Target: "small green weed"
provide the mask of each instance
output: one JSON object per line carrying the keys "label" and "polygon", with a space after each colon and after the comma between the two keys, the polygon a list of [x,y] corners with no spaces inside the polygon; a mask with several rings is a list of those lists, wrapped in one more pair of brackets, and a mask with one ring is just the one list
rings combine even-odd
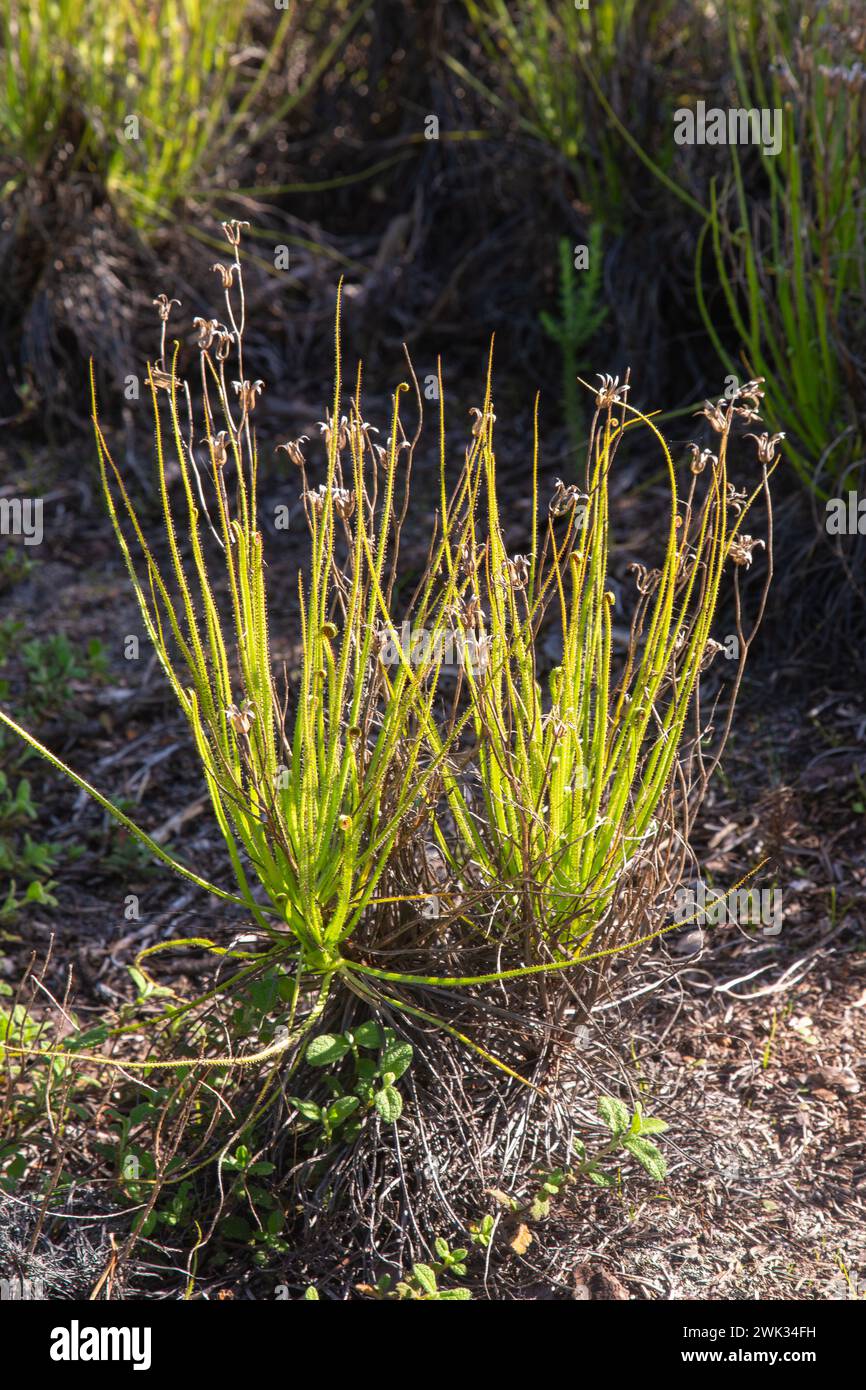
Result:
{"label": "small green weed", "polygon": [[[289,1097],[302,1118],[319,1127],[311,1146],[322,1142],[327,1146],[336,1141],[351,1142],[357,1137],[366,1116],[373,1110],[387,1123],[396,1123],[403,1111],[402,1097],[395,1084],[412,1063],[413,1051],[411,1044],[399,1040],[392,1029],[383,1029],[372,1020],[360,1025],[354,1032],[322,1034],[312,1039],[305,1052],[308,1064],[315,1067],[326,1067],[346,1061],[350,1068],[348,1076],[327,1075],[324,1082],[331,1099],[322,1105],[297,1097]],[[363,1055],[377,1051],[378,1057]]]}
{"label": "small green weed", "polygon": [[[662,1182],[667,1174],[667,1165],[663,1155],[649,1136],[664,1133],[668,1127],[665,1121],[644,1115],[639,1101],[631,1114],[623,1102],[607,1095],[598,1098],[598,1111],[611,1136],[608,1143],[591,1155],[582,1139],[573,1138],[572,1146],[577,1162],[542,1173],[537,1190],[527,1202],[499,1189],[491,1189],[490,1193],[507,1217],[506,1230],[508,1242],[514,1252],[523,1256],[535,1237],[527,1223],[538,1224],[549,1217],[554,1203],[566,1189],[584,1179],[599,1187],[614,1188],[619,1185],[619,1175],[609,1171],[608,1161],[620,1153],[629,1153],[654,1180]],[[486,1249],[493,1243],[496,1226],[495,1216],[487,1214],[469,1227],[469,1239],[474,1244]]]}
{"label": "small green weed", "polygon": [[459,1248],[452,1251],[446,1241],[442,1237],[435,1239],[434,1248],[438,1259],[431,1263],[414,1263],[410,1275],[394,1284],[391,1276],[383,1275],[375,1285],[363,1284],[356,1285],[357,1291],[378,1300],[427,1301],[468,1301],[472,1297],[470,1289],[462,1287],[441,1287],[439,1281],[444,1274],[462,1279],[466,1274],[467,1249]]}
{"label": "small green weed", "polygon": [[21,546],[14,546],[10,545],[0,550],[0,593],[9,590],[22,581],[30,574],[33,568],[33,562]]}
{"label": "small green weed", "polygon": [[27,702],[40,715],[58,712],[73,699],[72,682],[101,680],[108,673],[104,645],[97,639],[90,639],[82,656],[73,646],[65,634],[55,634],[45,638],[34,638],[24,644],[21,650],[21,659],[28,679]]}
{"label": "small green weed", "polygon": [[582,355],[609,313],[607,307],[600,301],[603,269],[602,226],[598,221],[590,225],[586,266],[581,264],[579,276],[576,260],[584,248],[573,248],[568,238],[561,238],[559,244],[559,279],[560,317],[556,319],[546,312],[540,315],[541,323],[549,337],[558,344],[562,358],[562,383],[564,411],[572,446],[576,448],[584,435],[586,425],[577,376],[587,365]]}
{"label": "small green weed", "polygon": [[[0,897],[0,923],[11,920],[27,904],[57,906],[52,891],[56,884],[50,876],[60,858],[60,850],[48,842],[34,840],[27,831],[21,834],[22,826],[36,819],[37,813],[28,779],[22,777],[14,783],[0,765],[0,874],[9,881],[4,897]],[[26,885],[23,894],[19,892],[18,883],[23,880]]]}

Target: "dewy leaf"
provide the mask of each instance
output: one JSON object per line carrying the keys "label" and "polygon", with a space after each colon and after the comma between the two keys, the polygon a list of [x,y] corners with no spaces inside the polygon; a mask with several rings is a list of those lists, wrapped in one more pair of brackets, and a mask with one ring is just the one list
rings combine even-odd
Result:
{"label": "dewy leaf", "polygon": [[656,1146],[649,1141],[639,1136],[629,1135],[624,1142],[624,1146],[654,1179],[661,1181],[667,1176],[667,1166],[664,1158]]}
{"label": "dewy leaf", "polygon": [[648,1117],[642,1117],[640,1134],[662,1133],[669,1129],[668,1123],[660,1119]]}
{"label": "dewy leaf", "polygon": [[621,1134],[628,1130],[631,1122],[628,1110],[622,1102],[609,1096],[600,1096],[597,1105],[599,1114],[613,1134]]}
{"label": "dewy leaf", "polygon": [[330,1105],[327,1112],[330,1123],[335,1127],[344,1122],[358,1107],[360,1103],[358,1096],[345,1096],[338,1099]]}
{"label": "dewy leaf", "polygon": [[316,1103],[296,1097],[289,1097],[290,1102],[297,1110],[300,1115],[304,1118],[311,1121],[319,1121],[322,1115],[322,1111]]}
{"label": "dewy leaf", "polygon": [[381,1072],[391,1072],[395,1080],[404,1074],[413,1061],[413,1049],[411,1044],[404,1042],[390,1045],[384,1051],[381,1058]]}
{"label": "dewy leaf", "polygon": [[426,1294],[435,1296],[437,1292],[437,1283],[434,1270],[428,1265],[420,1263],[413,1266],[413,1274],[417,1282]]}
{"label": "dewy leaf", "polygon": [[363,1047],[372,1049],[381,1047],[383,1043],[383,1035],[379,1024],[372,1020],[368,1020],[359,1026],[354,1032],[354,1037],[357,1044]]}
{"label": "dewy leaf", "polygon": [[315,1066],[324,1066],[338,1061],[349,1051],[349,1045],[343,1035],[329,1034],[322,1034],[312,1040],[307,1048],[306,1059],[309,1064]]}
{"label": "dewy leaf", "polygon": [[134,966],[127,966],[128,972],[132,980],[135,985],[140,997],[146,998],[153,991],[153,986],[143,973]]}
{"label": "dewy leaf", "polygon": [[601,1169],[594,1168],[587,1171],[587,1176],[592,1183],[600,1187],[609,1188],[614,1186],[614,1180],[612,1176],[603,1172]]}
{"label": "dewy leaf", "polygon": [[399,1093],[395,1088],[389,1086],[383,1088],[376,1093],[374,1105],[377,1112],[386,1123],[395,1123],[402,1113],[402,1099]]}

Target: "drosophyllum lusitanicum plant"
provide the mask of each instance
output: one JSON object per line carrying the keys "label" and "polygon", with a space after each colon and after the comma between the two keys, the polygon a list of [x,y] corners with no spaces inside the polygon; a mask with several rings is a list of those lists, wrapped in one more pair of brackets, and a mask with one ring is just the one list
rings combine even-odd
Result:
{"label": "drosophyllum lusitanicum plant", "polygon": [[[424,409],[414,372],[396,390],[383,434],[363,419],[360,369],[345,401],[337,303],[335,394],[320,426],[323,449],[317,462],[306,436],[280,445],[295,469],[309,533],[309,560],[297,578],[296,610],[301,642],[300,680],[294,688],[272,668],[268,602],[291,612],[288,594],[269,592],[258,500],[259,459],[254,422],[264,383],[247,374],[241,223],[223,224],[231,257],[215,267],[224,291],[224,316],[194,320],[196,348],[189,377],[179,375],[180,344],[166,341],[176,301],[158,296],[162,348],[148,375],[156,433],[156,477],[164,530],[158,554],[144,530],[92,404],[98,459],[108,509],[151,642],[188,723],[237,887],[229,892],[182,864],[4,713],[4,722],[101,803],[160,859],[204,890],[252,917],[258,946],[229,952],[240,964],[220,990],[278,967],[287,978],[285,1027],[268,1047],[217,1052],[199,1035],[200,1055],[137,1064],[249,1066],[298,1049],[338,990],[449,1029],[424,996],[568,972],[590,999],[609,960],[658,935],[656,901],[683,868],[690,814],[720,754],[702,744],[701,677],[720,647],[710,634],[726,567],[733,570],[740,655],[732,690],[737,688],[750,641],[742,627],[738,576],[760,544],[743,527],[775,464],[773,442],[758,437],[759,479],[748,494],[729,481],[727,456],[734,422],[758,420],[762,383],[753,381],[703,412],[718,437],[715,451],[694,447],[683,498],[668,446],[652,419],[629,403],[629,385],[604,377],[596,396],[585,477],[541,499],[537,421],[530,444],[532,520],[526,554],[511,555],[506,548],[497,489],[491,368],[456,478],[448,484],[443,381],[439,372],[440,494],[424,573],[397,613],[399,552]],[[670,492],[658,570],[635,566],[637,595],[624,647],[617,647],[611,572],[609,477],[625,435],[647,433],[663,455]],[[561,658],[545,679],[539,669],[542,633],[561,638]],[[408,648],[398,636],[408,621],[425,640]],[[415,402],[413,434],[403,427],[407,396]],[[454,650],[471,657],[444,668]]]}

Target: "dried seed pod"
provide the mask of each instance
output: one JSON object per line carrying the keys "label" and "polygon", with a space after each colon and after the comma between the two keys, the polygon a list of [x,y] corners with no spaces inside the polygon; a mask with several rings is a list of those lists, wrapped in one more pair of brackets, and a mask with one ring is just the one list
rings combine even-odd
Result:
{"label": "dried seed pod", "polygon": [[751,566],[754,551],[757,547],[766,548],[764,540],[753,538],[749,535],[743,534],[731,540],[730,549],[730,555],[735,565],[747,568]]}
{"label": "dried seed pod", "polygon": [[240,243],[242,229],[249,229],[251,224],[247,221],[240,221],[236,219],[232,219],[231,221],[222,223],[222,228],[228,241],[233,247],[237,247]]}
{"label": "dried seed pod", "polygon": [[246,699],[239,708],[232,703],[227,707],[225,713],[230,723],[236,732],[247,735],[255,718],[255,710],[250,700]]}
{"label": "dried seed pod", "polygon": [[632,562],[628,567],[628,572],[634,572],[636,587],[640,594],[645,595],[653,593],[657,587],[661,577],[661,571],[656,568],[650,570],[639,562]]}
{"label": "dried seed pod", "polygon": [[225,430],[221,430],[216,436],[208,436],[203,442],[207,443],[212,452],[214,465],[221,468],[225,466],[227,462],[227,451],[228,435]]}
{"label": "dried seed pod", "polygon": [[239,397],[244,415],[254,411],[257,399],[264,387],[264,382],[259,379],[252,383],[246,380],[233,382],[233,388]]}
{"label": "dried seed pod", "polygon": [[223,327],[216,335],[216,357],[218,361],[223,362],[227,360],[229,356],[233,339],[233,334]]}
{"label": "dried seed pod", "polygon": [[718,467],[718,456],[708,449],[700,450],[697,444],[691,442],[688,446],[692,453],[690,468],[693,474],[697,475],[703,472],[707,463],[711,463],[714,467]]}
{"label": "dried seed pod", "polygon": [[738,388],[734,394],[735,399],[745,399],[750,401],[754,406],[758,406],[765,393],[763,389],[765,378],[760,377],[750,380]]}
{"label": "dried seed pod", "polygon": [[750,438],[756,440],[758,460],[765,465],[774,462],[777,447],[785,437],[785,432],[769,435],[767,431],[760,435],[748,434],[744,438]]}
{"label": "dried seed pod", "polygon": [[727,430],[728,421],[726,411],[726,403],[723,398],[715,405],[709,400],[705,401],[704,406],[694,414],[701,414],[705,416],[714,430],[722,434]]}
{"label": "dried seed pod", "polygon": [[349,430],[353,446],[359,453],[363,452],[365,445],[372,442],[369,438],[370,433],[379,433],[378,428],[360,419],[357,415],[353,415]]}
{"label": "dried seed pod", "polygon": [[527,556],[522,554],[517,554],[511,559],[506,561],[508,578],[511,585],[516,591],[525,589],[530,577],[530,562]]}
{"label": "dried seed pod", "polygon": [[181,308],[181,302],[177,299],[169,299],[165,293],[160,293],[152,302],[157,309],[159,317],[162,322],[167,322],[169,318],[172,307],[176,305]]}
{"label": "dried seed pod", "polygon": [[728,483],[726,497],[727,503],[738,516],[741,513],[747,501],[747,494],[745,490],[738,491],[733,483]]}
{"label": "dried seed pod", "polygon": [[195,317],[192,324],[198,331],[197,346],[204,351],[209,350],[216,336],[221,336],[225,331],[216,319],[206,320],[200,317]]}
{"label": "dried seed pod", "polygon": [[459,620],[464,627],[469,628],[483,622],[483,613],[479,597],[473,594],[463,601],[462,607],[458,609]]}
{"label": "dried seed pod", "polygon": [[355,492],[344,488],[337,487],[332,490],[332,495],[334,510],[341,519],[348,520],[354,514],[356,503]]}
{"label": "dried seed pod", "polygon": [[[340,418],[336,431],[336,445],[338,452],[342,451],[348,443],[348,423],[346,415]],[[325,439],[326,447],[330,448],[334,427],[334,422],[327,411],[325,420],[319,423],[319,428]]]}
{"label": "dried seed pod", "polygon": [[314,491],[307,490],[303,495],[303,498],[317,515],[322,513],[328,494],[325,485],[321,485]]}
{"label": "dried seed pod", "polygon": [[552,517],[559,517],[573,510],[579,503],[584,504],[588,502],[588,496],[584,494],[574,485],[566,486],[561,479],[556,478],[553,496],[549,504],[549,512]]}
{"label": "dried seed pod", "polygon": [[309,436],[303,435],[294,440],[283,443],[276,446],[275,452],[281,450],[286,452],[291,462],[296,466],[302,468],[305,466],[305,459],[300,445],[309,442]]}
{"label": "dried seed pod", "polygon": [[223,290],[228,290],[232,289],[235,266],[221,263],[214,263],[211,268],[212,272],[217,273],[220,277]]}
{"label": "dried seed pod", "polygon": [[472,436],[476,438],[482,437],[495,422],[496,418],[495,414],[490,409],[483,411],[476,407],[472,407],[469,411],[470,415],[475,416],[471,429]]}
{"label": "dried seed pod", "polygon": [[158,363],[150,367],[150,373],[153,384],[157,389],[163,389],[170,391],[174,388],[182,384],[176,376],[171,372],[167,372]]}
{"label": "dried seed pod", "polygon": [[601,383],[596,393],[596,404],[599,409],[610,409],[615,405],[624,403],[630,387],[626,381],[620,384],[619,377],[606,374],[596,373]]}
{"label": "dried seed pod", "polygon": [[476,546],[467,540],[461,546],[458,558],[458,564],[461,574],[467,577],[474,575],[478,567],[484,548],[483,546]]}
{"label": "dried seed pod", "polygon": [[839,65],[831,66],[819,64],[818,69],[819,74],[824,78],[831,92],[835,94],[842,90],[852,93],[861,91],[866,83],[866,68],[858,61],[849,67]]}
{"label": "dried seed pod", "polygon": [[700,671],[703,672],[711,665],[718,653],[724,650],[724,645],[712,638],[708,638],[703,651],[700,664]]}

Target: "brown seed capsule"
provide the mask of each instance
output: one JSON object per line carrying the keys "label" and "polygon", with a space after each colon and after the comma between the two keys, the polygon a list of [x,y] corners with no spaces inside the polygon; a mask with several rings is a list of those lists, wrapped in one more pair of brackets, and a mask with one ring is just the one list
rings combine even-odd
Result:
{"label": "brown seed capsule", "polygon": [[766,548],[765,543],[762,539],[756,539],[747,534],[742,534],[734,539],[730,545],[730,555],[736,565],[747,568],[751,566],[754,551],[757,547]]}
{"label": "brown seed capsule", "polygon": [[305,459],[300,445],[308,442],[308,436],[303,435],[296,439],[280,444],[276,446],[276,452],[281,450],[286,452],[290,460],[295,466],[303,468],[305,464]]}
{"label": "brown seed capsule", "polygon": [[251,224],[247,221],[240,221],[236,219],[221,224],[225,235],[229,243],[233,246],[238,246],[240,242],[241,229],[249,229]]}
{"label": "brown seed capsule", "polygon": [[737,490],[733,483],[729,483],[727,487],[727,503],[738,516],[741,513],[747,501],[747,494],[745,490]]}
{"label": "brown seed capsule", "polygon": [[623,404],[630,388],[628,382],[620,384],[618,376],[611,376],[606,374],[596,373],[599,377],[601,383],[596,396],[596,404],[599,409],[610,409],[616,404]]}
{"label": "brown seed capsule", "polygon": [[259,379],[252,383],[247,380],[233,382],[233,388],[239,397],[244,414],[251,412],[255,407],[257,399],[264,387],[264,382]]}
{"label": "brown seed capsule", "polygon": [[759,436],[754,434],[746,434],[744,438],[750,438],[756,440],[758,460],[762,463],[770,464],[774,461],[777,447],[785,437],[784,431],[770,436],[766,431]]}
{"label": "brown seed capsule", "polygon": [[159,317],[163,322],[167,322],[171,311],[172,306],[176,305],[181,308],[181,301],[174,299],[169,299],[165,293],[160,293],[152,302],[155,307],[157,307]]}
{"label": "brown seed capsule", "polygon": [[221,326],[216,319],[206,320],[200,317],[195,317],[192,324],[198,331],[197,345],[202,351],[206,351],[210,348],[215,336],[221,332]]}
{"label": "brown seed capsule", "polygon": [[220,276],[223,289],[228,290],[232,288],[233,284],[234,266],[228,266],[222,263],[214,263],[211,268],[212,272],[216,273]]}
{"label": "brown seed capsule", "polygon": [[706,642],[704,650],[701,657],[700,668],[702,672],[709,668],[718,653],[724,650],[724,645],[709,637]]}
{"label": "brown seed capsule", "polygon": [[530,563],[528,557],[522,554],[518,554],[506,562],[509,581],[514,589],[521,590],[525,588],[530,578]]}
{"label": "brown seed capsule", "polygon": [[[336,425],[336,446],[338,452],[344,450],[347,444],[349,435],[347,418],[344,414]],[[326,417],[324,421],[319,422],[320,431],[324,437],[326,447],[330,447],[335,428],[335,422],[326,409]]]}
{"label": "brown seed capsule", "polygon": [[550,516],[561,517],[579,504],[585,504],[589,500],[587,496],[581,493],[575,485],[566,486],[561,479],[556,479],[554,492],[549,505]]}
{"label": "brown seed capsule", "polygon": [[709,461],[715,468],[718,464],[718,457],[710,449],[704,449],[702,452],[695,443],[690,443],[688,446],[692,453],[690,468],[693,474],[698,475],[703,471]]}
{"label": "brown seed capsule", "polygon": [[180,384],[174,374],[165,371],[160,367],[156,366],[152,366],[150,370],[151,378],[154,386],[158,389],[164,389],[170,392],[175,384]]}
{"label": "brown seed capsule", "polygon": [[333,506],[336,513],[342,520],[349,520],[355,511],[356,500],[354,492],[340,487],[332,489]]}
{"label": "brown seed capsule", "polygon": [[707,418],[713,429],[720,433],[724,433],[727,428],[726,401],[723,399],[714,405],[710,400],[705,401],[704,406],[694,414],[702,414]]}
{"label": "brown seed capsule", "polygon": [[475,417],[471,429],[472,436],[476,438],[482,437],[495,422],[496,418],[495,414],[491,410],[483,411],[476,407],[471,407],[469,413]]}
{"label": "brown seed capsule", "polygon": [[228,706],[225,712],[228,719],[235,731],[247,735],[255,718],[255,711],[251,701],[245,700],[239,709],[233,704]]}

